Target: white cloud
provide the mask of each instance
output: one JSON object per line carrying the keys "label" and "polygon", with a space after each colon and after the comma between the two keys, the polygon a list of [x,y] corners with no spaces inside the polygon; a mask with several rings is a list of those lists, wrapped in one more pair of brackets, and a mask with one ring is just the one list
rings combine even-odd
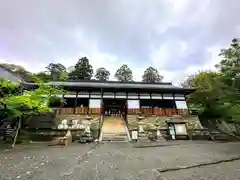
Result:
{"label": "white cloud", "polygon": [[0,9],[1,14],[0,19],[0,62],[8,62],[22,65],[28,70],[35,72],[43,70],[48,63],[53,62],[60,62],[66,66],[73,66],[81,56],[87,56],[92,64],[95,70],[99,67],[103,66],[110,70],[112,79],[115,72],[123,63],[127,63],[132,68],[135,80],[140,80],[145,68],[150,65],[158,69],[161,74],[165,76],[164,80],[176,82],[182,79],[186,74],[195,72],[202,69],[214,69],[214,65],[219,61],[219,57],[216,56],[221,48],[230,43],[231,39],[240,35],[240,21],[239,16],[240,0],[234,0],[229,1],[223,0],[212,1],[208,0],[192,1],[194,0],[154,0],[144,1],[134,0],[130,1],[124,0],[120,1],[104,0],[94,2],[74,0],[67,1],[61,0],[43,0],[35,2],[28,0],[23,0],[20,2],[9,0],[1,4]]}
{"label": "white cloud", "polygon": [[160,47],[155,49],[150,55],[150,59],[154,66],[160,69],[168,70],[169,64],[176,63],[182,63],[184,62],[180,62],[182,57],[183,58],[187,56],[189,52],[187,52],[188,46],[187,42],[180,40],[169,40],[171,41],[167,41],[160,46]]}

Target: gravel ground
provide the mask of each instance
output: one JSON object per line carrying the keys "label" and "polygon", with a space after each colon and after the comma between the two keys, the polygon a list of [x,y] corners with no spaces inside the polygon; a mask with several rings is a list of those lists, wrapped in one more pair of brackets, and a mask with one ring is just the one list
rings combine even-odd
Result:
{"label": "gravel ground", "polygon": [[198,168],[192,168],[187,170],[183,170],[172,172],[162,173],[159,179],[172,180],[239,180],[240,178],[240,162],[239,160],[237,161],[229,162],[215,165],[211,165]]}
{"label": "gravel ground", "polygon": [[19,151],[0,152],[0,180],[14,179],[53,180],[68,180],[72,179],[77,180],[115,180],[120,179],[127,180],[134,179],[144,180],[167,179],[171,180],[178,179],[185,179],[189,180],[194,179],[232,179],[240,179],[240,161],[236,161],[205,166],[200,168],[192,168],[184,170],[159,173],[162,169],[175,168],[186,166],[197,165],[203,163],[209,163],[221,160],[225,160],[238,157],[240,156],[240,143],[211,143],[207,142],[198,144],[194,142],[186,144],[160,147],[136,148],[128,143],[108,143],[96,145],[94,144],[85,144],[87,145],[76,144],[65,148],[55,147],[49,147],[36,149],[26,149]]}

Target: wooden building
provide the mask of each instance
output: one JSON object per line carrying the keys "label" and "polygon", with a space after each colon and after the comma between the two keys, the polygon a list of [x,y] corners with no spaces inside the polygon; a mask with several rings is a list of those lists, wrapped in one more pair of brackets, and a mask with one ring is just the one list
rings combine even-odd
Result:
{"label": "wooden building", "polygon": [[186,95],[194,91],[193,89],[187,89],[175,86],[170,83],[155,83],[131,82],[124,82],[108,81],[104,82],[100,81],[76,81],[54,82],[47,83],[54,86],[61,87],[69,92],[63,96],[66,102],[60,110],[60,114],[69,114],[112,115],[121,115],[127,119],[127,115],[139,114],[163,116],[184,115],[189,114],[185,99]]}

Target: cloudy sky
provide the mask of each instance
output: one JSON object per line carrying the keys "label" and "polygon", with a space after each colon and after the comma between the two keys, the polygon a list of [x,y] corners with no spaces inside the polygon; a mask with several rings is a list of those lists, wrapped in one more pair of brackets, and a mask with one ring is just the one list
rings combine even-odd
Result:
{"label": "cloudy sky", "polygon": [[72,66],[76,63],[79,57],[87,56],[95,69],[102,66],[106,67],[113,75],[119,66],[124,63],[127,63],[133,71],[135,80],[140,80],[144,69],[150,65],[155,67],[164,77],[164,81],[172,81],[176,83],[180,81],[189,74],[204,69],[212,69],[219,60],[217,55],[221,48],[225,47],[231,42],[232,38],[240,36],[240,0],[35,0],[1,0],[0,10],[1,14],[0,19],[0,63],[5,62],[17,64],[24,66],[29,71],[36,72],[44,69],[49,62],[59,62],[63,64],[67,67]]}

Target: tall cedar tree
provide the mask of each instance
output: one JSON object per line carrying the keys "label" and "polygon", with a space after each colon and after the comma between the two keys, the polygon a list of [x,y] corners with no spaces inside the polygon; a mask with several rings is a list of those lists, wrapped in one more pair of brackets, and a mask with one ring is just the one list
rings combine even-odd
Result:
{"label": "tall cedar tree", "polygon": [[69,73],[69,79],[74,80],[90,80],[92,77],[93,73],[93,69],[89,62],[88,58],[87,57],[84,57],[80,58],[75,66],[73,71]]}
{"label": "tall cedar tree", "polygon": [[107,81],[109,79],[110,73],[110,72],[103,67],[101,67],[97,69],[95,76],[95,78],[101,81]]}
{"label": "tall cedar tree", "polygon": [[119,81],[124,82],[129,82],[133,81],[133,79],[132,70],[125,64],[123,64],[117,71],[115,74],[115,78]]}
{"label": "tall cedar tree", "polygon": [[152,67],[148,67],[144,72],[143,76],[142,77],[142,81],[145,82],[152,83],[161,82],[163,78],[164,77],[160,75],[157,69],[156,69]]}

